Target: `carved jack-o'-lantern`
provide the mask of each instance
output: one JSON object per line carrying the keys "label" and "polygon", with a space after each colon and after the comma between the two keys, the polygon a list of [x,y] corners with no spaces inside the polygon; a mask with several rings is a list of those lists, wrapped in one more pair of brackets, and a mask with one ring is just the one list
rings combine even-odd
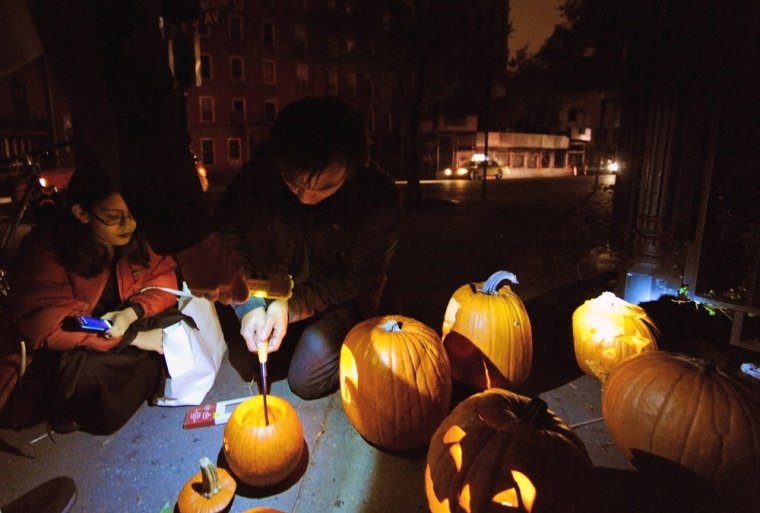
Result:
{"label": "carved jack-o'-lantern", "polygon": [[604,382],[612,369],[621,362],[640,352],[657,350],[656,337],[658,330],[643,308],[616,297],[612,292],[604,292],[599,297],[587,301],[575,310],[572,317],[574,347],[577,363],[583,372]]}
{"label": "carved jack-o'-lantern", "polygon": [[458,288],[450,300],[445,313],[443,327],[443,342],[450,359],[452,379],[475,390],[481,391],[493,387],[518,389],[528,377],[532,363],[533,348],[531,324],[523,302],[507,285],[500,285],[506,280],[517,283],[514,274],[504,271],[495,272],[485,283],[474,283]]}
{"label": "carved jack-o'-lantern", "polygon": [[440,422],[449,412],[452,391],[448,359],[439,337],[431,328],[414,319],[398,315],[371,318],[358,324],[345,337],[340,356],[340,386],[343,408],[352,426],[368,441],[383,448],[402,451],[425,447]]}
{"label": "carved jack-o'-lantern", "polygon": [[429,507],[432,513],[493,513],[514,511],[519,507],[529,512],[536,497],[536,482],[559,473],[572,473],[574,469],[588,467],[591,463],[583,443],[565,422],[548,409],[546,403],[537,397],[533,399],[501,389],[491,389],[471,396],[461,402],[441,424],[432,437],[428,450],[425,483]]}
{"label": "carved jack-o'-lantern", "polygon": [[223,449],[230,469],[244,483],[254,486],[266,486],[276,484],[283,480],[293,472],[301,460],[305,446],[303,429],[295,409],[283,398],[267,395],[267,409],[269,424],[265,422],[263,397],[260,395],[252,397],[236,407],[225,427],[223,438]]}

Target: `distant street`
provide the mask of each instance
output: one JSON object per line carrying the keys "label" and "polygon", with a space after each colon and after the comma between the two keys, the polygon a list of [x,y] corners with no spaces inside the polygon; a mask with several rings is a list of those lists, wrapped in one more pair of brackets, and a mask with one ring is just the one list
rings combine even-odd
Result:
{"label": "distant street", "polygon": [[[422,183],[423,200],[420,205],[407,205],[404,233],[389,279],[389,295],[400,303],[398,307],[437,328],[450,295],[458,286],[473,281],[483,281],[495,271],[504,270],[516,273],[520,283],[512,288],[525,300],[564,285],[588,278],[599,272],[598,265],[608,266],[610,253],[607,247],[614,176],[602,175],[597,186],[594,176],[487,181],[486,196],[482,197],[482,182],[466,180],[448,181],[426,181]],[[398,185],[403,192],[405,183]],[[589,260],[589,255],[600,256]]]}

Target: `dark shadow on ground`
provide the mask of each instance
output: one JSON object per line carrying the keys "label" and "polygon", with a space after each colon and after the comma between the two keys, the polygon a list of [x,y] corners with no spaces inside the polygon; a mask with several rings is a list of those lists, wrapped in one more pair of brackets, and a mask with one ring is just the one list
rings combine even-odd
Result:
{"label": "dark shadow on ground", "polygon": [[602,292],[614,290],[616,272],[609,272],[563,286],[526,301],[525,305],[531,322],[534,352],[531,372],[527,380],[518,392],[524,395],[533,396],[559,387],[583,375],[576,362],[573,345],[572,326],[572,316],[574,311],[587,300],[598,297]]}

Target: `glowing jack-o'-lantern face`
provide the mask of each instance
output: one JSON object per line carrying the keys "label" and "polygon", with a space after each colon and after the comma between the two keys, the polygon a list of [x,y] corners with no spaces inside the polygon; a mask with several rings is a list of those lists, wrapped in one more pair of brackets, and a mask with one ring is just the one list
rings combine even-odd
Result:
{"label": "glowing jack-o'-lantern face", "polygon": [[531,511],[540,491],[535,483],[555,474],[557,468],[572,472],[574,468],[586,468],[591,464],[583,444],[567,424],[548,409],[542,400],[529,398],[501,389],[491,389],[472,396],[461,402],[441,424],[431,439],[427,456],[425,483],[429,507],[432,513],[453,513],[461,510],[470,513],[494,513],[516,511]]}
{"label": "glowing jack-o'-lantern face", "polygon": [[652,351],[657,349],[656,338],[658,331],[652,320],[648,317],[644,309],[618,298],[612,292],[605,292],[597,298],[587,301],[575,310],[572,318],[574,346],[577,363],[583,372],[604,382],[613,368],[621,362],[644,351]]}
{"label": "glowing jack-o'-lantern face", "polygon": [[368,441],[383,448],[401,451],[416,449],[427,445],[432,434],[449,411],[451,398],[451,381],[448,359],[439,337],[431,328],[411,318],[396,315],[372,318],[359,323],[346,335],[340,357],[340,388],[343,407],[348,419],[357,431]]}

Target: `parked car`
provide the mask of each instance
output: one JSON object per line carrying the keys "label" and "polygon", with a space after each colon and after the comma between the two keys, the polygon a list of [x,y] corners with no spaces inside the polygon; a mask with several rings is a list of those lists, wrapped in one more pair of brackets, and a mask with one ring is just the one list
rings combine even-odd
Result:
{"label": "parked car", "polygon": [[470,170],[466,167],[462,167],[454,168],[448,167],[442,170],[442,178],[447,179],[468,179],[471,177],[469,176]]}
{"label": "parked car", "polygon": [[484,173],[484,168],[486,168],[486,177],[492,176],[499,180],[509,173],[509,167],[500,165],[496,160],[488,160],[487,167],[485,166],[483,161],[474,161],[468,164],[467,168],[467,176],[472,179],[483,179]]}

